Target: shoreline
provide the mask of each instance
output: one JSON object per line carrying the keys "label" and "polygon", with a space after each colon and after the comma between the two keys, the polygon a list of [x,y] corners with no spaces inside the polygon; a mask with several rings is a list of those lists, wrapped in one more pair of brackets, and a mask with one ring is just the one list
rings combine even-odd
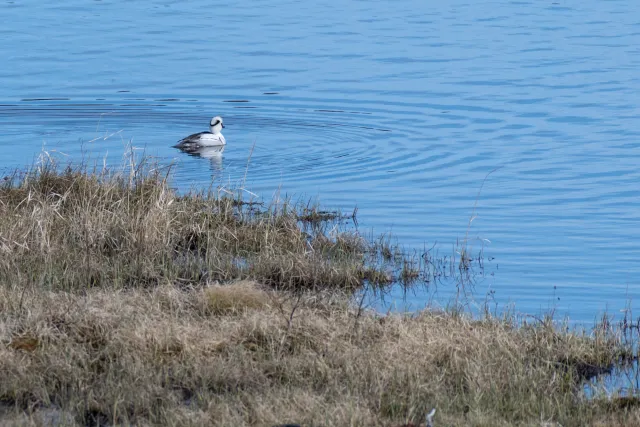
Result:
{"label": "shoreline", "polygon": [[168,173],[145,162],[117,172],[91,170],[86,167],[62,168],[49,160],[26,174],[0,183],[0,377],[0,421],[14,425],[271,425],[286,423],[329,426],[360,425],[391,426],[425,421],[425,414],[436,408],[433,425],[631,425],[640,422],[635,397],[586,396],[584,382],[634,359],[633,351],[620,331],[603,320],[588,333],[556,326],[550,316],[532,324],[519,322],[514,317],[474,316],[460,310],[381,314],[354,303],[352,296],[364,286],[383,291],[394,282],[410,288],[425,274],[419,263],[382,239],[370,241],[352,231],[336,228],[336,218],[320,208],[286,204],[256,205],[238,195],[212,191],[177,195],[170,187]]}

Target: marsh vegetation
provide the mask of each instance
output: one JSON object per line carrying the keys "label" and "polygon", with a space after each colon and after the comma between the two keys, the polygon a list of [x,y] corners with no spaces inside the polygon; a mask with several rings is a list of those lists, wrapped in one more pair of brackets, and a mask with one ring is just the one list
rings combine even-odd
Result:
{"label": "marsh vegetation", "polygon": [[[382,293],[392,285],[409,287],[431,282],[438,274],[436,260],[405,254],[387,238],[364,238],[355,229],[341,226],[344,215],[307,205],[278,201],[266,204],[244,199],[242,191],[215,188],[178,195],[170,186],[170,171],[144,161],[120,171],[59,166],[47,159],[29,171],[5,178],[0,188],[0,421],[6,425],[273,425],[288,422],[308,426],[386,426],[423,422],[425,414],[436,407],[435,425],[633,425],[640,422],[634,399],[618,400],[584,394],[584,381],[632,358],[632,349],[616,328],[606,321],[587,331],[572,330],[546,318],[525,322],[511,315],[472,315],[460,309],[381,314],[362,306],[357,297],[365,289]],[[459,268],[468,269],[468,256]]]}

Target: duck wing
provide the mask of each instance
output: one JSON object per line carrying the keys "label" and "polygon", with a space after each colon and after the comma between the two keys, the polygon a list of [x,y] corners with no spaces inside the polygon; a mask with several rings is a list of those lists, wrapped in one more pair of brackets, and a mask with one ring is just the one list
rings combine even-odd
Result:
{"label": "duck wing", "polygon": [[204,135],[212,135],[212,132],[200,132],[188,136],[180,140],[173,148],[191,148],[199,145]]}

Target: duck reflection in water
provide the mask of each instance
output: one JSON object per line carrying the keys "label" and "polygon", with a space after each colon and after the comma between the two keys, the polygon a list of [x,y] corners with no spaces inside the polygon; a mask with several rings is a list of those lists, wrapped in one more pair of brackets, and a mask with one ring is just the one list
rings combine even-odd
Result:
{"label": "duck reflection in water", "polygon": [[204,158],[209,160],[211,164],[212,168],[219,171],[222,170],[222,155],[226,146],[222,145],[220,146],[201,147],[189,149],[179,149],[183,152],[191,156]]}

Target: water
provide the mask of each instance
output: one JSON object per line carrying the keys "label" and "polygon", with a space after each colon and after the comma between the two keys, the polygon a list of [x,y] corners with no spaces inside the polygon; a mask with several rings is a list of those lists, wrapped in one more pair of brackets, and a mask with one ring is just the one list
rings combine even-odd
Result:
{"label": "water", "polygon": [[[477,197],[476,215],[468,232],[478,250],[483,240],[487,274],[476,286],[479,301],[491,290],[499,304],[514,302],[519,312],[537,313],[550,307],[576,321],[590,322],[604,309],[614,313],[640,294],[640,97],[640,5],[623,0],[447,2],[296,2],[265,0],[238,7],[231,3],[156,1],[73,1],[64,2],[7,1],[0,5],[3,24],[0,30],[0,171],[30,164],[43,147],[77,160],[87,153],[117,165],[128,142],[167,163],[176,161],[175,184],[182,188],[243,182],[246,173],[245,187],[269,200],[276,193],[318,199],[324,206],[348,210],[359,207],[359,228],[377,234],[390,232],[406,247],[421,250],[435,245],[442,254],[450,254],[457,239],[465,236]],[[181,137],[207,128],[210,117],[223,115],[228,145],[222,159],[188,157],[170,147]],[[410,295],[407,303],[416,308],[426,303],[427,295]],[[450,294],[442,287],[435,296],[444,304]]]}

